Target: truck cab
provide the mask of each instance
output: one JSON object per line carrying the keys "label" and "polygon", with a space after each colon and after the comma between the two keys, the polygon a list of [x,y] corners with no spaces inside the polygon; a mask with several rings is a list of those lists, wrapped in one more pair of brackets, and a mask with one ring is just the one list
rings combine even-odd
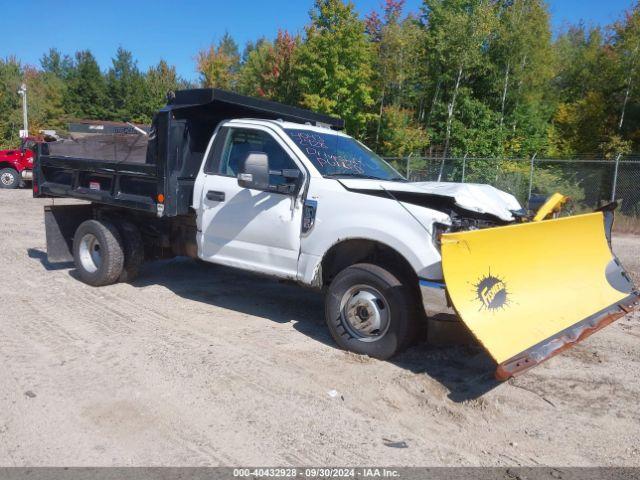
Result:
{"label": "truck cab", "polygon": [[[363,144],[344,133],[322,126],[285,121],[246,118],[222,122],[210,140],[195,182],[192,208],[196,212],[198,257],[204,261],[226,265],[294,281],[306,286],[327,289],[327,321],[335,339],[343,348],[384,358],[392,355],[409,341],[423,313],[419,307],[430,292],[428,309],[451,313],[442,289],[423,293],[420,284],[442,284],[443,276],[437,235],[439,231],[450,228],[464,216],[465,207],[457,199],[481,193],[486,199],[481,214],[475,199],[468,214],[488,224],[507,224],[515,221],[520,206],[514,197],[489,186],[418,183],[410,183],[390,165]],[[403,330],[393,331],[392,318],[405,318]]]}
{"label": "truck cab", "polygon": [[0,188],[18,188],[23,181],[31,181],[32,175],[34,152],[39,141],[36,137],[27,137],[22,139],[19,149],[0,150]]}
{"label": "truck cab", "polygon": [[204,161],[196,179],[192,207],[197,214],[198,254],[202,259],[262,272],[312,285],[319,280],[322,258],[333,248],[337,253],[345,244],[364,252],[377,241],[377,248],[388,248],[390,256],[395,252],[419,278],[440,279],[442,275],[435,233],[452,225],[452,219],[441,203],[450,202],[449,208],[463,212],[464,207],[456,204],[456,197],[469,190],[481,192],[496,205],[486,205],[482,214],[470,211],[496,224],[513,222],[521,207],[513,196],[487,186],[449,184],[446,195],[439,191],[447,184],[410,183],[390,165],[361,143],[342,132],[319,126],[282,121],[235,119],[221,124],[209,143]]}

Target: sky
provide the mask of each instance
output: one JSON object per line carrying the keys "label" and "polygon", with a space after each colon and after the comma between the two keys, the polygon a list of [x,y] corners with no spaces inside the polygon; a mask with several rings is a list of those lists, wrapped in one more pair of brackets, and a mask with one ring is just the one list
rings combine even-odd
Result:
{"label": "sky", "polygon": [[[64,0],[53,2],[49,0],[0,0],[0,10],[3,14],[5,31],[0,40],[0,58],[14,55],[24,63],[38,66],[40,57],[52,47],[70,55],[81,49],[91,49],[103,69],[107,69],[116,50],[121,46],[133,52],[140,68],[144,70],[163,59],[176,66],[178,73],[186,79],[196,80],[195,56],[198,51],[219,40],[227,30],[242,48],[247,41],[262,37],[273,38],[280,27],[293,32],[303,32],[313,0],[147,0],[90,2],[85,0]],[[622,12],[634,4],[636,0],[547,0],[552,16],[553,28],[556,33],[571,23],[582,21],[589,25],[604,25],[620,18]],[[382,0],[352,0],[361,16],[380,6]],[[406,11],[418,11],[422,0],[406,0]]]}

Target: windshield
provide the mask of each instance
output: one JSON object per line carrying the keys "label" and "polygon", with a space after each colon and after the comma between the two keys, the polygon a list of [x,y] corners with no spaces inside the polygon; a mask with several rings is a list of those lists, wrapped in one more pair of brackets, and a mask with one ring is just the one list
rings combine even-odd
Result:
{"label": "windshield", "polygon": [[286,129],[287,134],[309,159],[323,176],[338,178],[345,177],[368,178],[396,181],[403,181],[404,179],[398,172],[381,158],[353,138],[335,134],[323,133],[300,129]]}

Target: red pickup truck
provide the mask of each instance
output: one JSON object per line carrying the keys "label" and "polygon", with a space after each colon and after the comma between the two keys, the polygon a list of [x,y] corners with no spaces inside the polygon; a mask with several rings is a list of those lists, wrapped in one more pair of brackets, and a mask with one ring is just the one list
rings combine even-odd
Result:
{"label": "red pickup truck", "polygon": [[25,181],[32,181],[32,175],[34,151],[40,140],[33,137],[24,138],[19,149],[4,150],[0,150],[0,188],[17,188]]}

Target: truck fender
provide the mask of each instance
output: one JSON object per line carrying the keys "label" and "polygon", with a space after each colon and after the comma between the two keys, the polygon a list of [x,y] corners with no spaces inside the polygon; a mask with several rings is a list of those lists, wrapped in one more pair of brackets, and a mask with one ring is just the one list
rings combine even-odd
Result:
{"label": "truck fender", "polygon": [[[359,235],[346,235],[342,234],[332,243],[325,246],[322,250],[322,254],[305,253],[304,247],[299,260],[299,280],[303,283],[316,288],[321,287],[326,280],[326,272],[322,272],[322,266],[328,255],[334,254],[341,245],[351,249],[361,241],[363,246],[378,246],[378,248],[386,250],[404,261],[418,277],[441,278],[441,257],[433,245],[425,246],[431,240],[425,238],[419,252],[408,244],[397,237],[385,232],[371,229],[365,233],[360,230]],[[367,260],[366,252],[360,252],[356,250],[346,253],[351,256],[351,264]]]}

